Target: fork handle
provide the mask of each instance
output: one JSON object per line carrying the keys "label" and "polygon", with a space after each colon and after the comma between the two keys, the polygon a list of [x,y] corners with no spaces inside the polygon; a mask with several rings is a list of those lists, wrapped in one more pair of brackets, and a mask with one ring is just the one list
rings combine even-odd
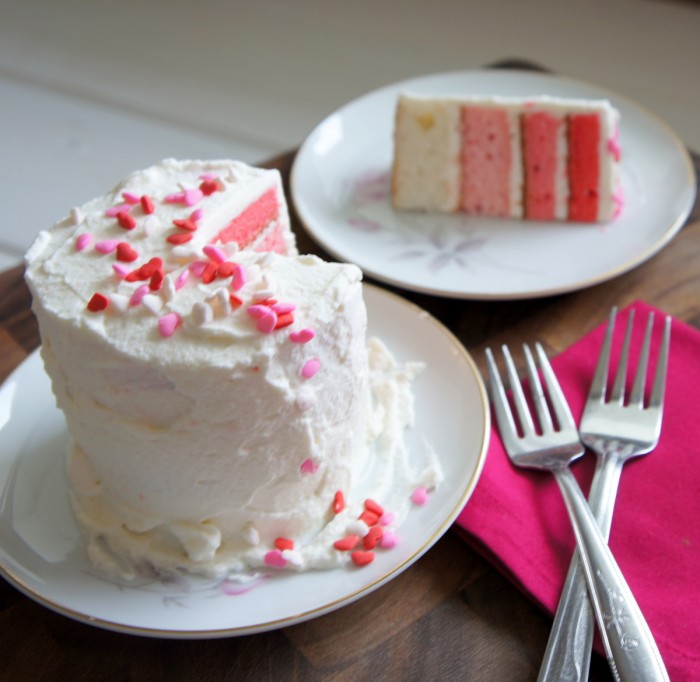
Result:
{"label": "fork handle", "polygon": [[[574,552],[555,616],[553,625],[538,676],[538,682],[588,682],[592,645],[594,634],[594,618],[588,595],[585,576],[578,554]],[[605,539],[609,538],[615,500],[623,465],[619,459],[598,456],[588,499],[588,504]]]}
{"label": "fork handle", "polygon": [[670,680],[653,637],[634,597],[622,574],[570,469],[565,468],[554,472],[565,502],[576,537],[579,554],[591,601],[610,668],[615,679],[623,681],[649,681]]}

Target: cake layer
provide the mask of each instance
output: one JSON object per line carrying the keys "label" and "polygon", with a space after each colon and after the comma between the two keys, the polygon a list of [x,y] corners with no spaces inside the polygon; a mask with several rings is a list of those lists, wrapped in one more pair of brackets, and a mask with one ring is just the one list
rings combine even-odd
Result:
{"label": "cake layer", "polygon": [[397,103],[392,174],[392,200],[395,208],[446,211],[537,220],[559,220],[601,222],[612,220],[622,207],[619,174],[619,114],[608,102],[542,97],[519,98],[505,97],[437,97],[402,94]]}

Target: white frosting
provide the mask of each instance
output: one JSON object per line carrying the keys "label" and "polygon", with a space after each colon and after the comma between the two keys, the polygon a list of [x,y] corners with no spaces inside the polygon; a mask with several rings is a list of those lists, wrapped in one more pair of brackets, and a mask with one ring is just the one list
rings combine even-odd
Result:
{"label": "white frosting", "polygon": [[[111,193],[80,208],[81,220],[67,219],[39,235],[27,256],[27,277],[42,335],[42,353],[59,407],[63,410],[74,444],[68,463],[74,512],[89,538],[88,554],[96,565],[130,576],[144,563],[163,571],[182,569],[213,576],[263,565],[278,536],[293,539],[296,547],[281,553],[281,563],[292,569],[329,567],[349,560],[331,546],[367,495],[389,502],[398,519],[405,514],[411,490],[425,478],[424,470],[412,471],[402,435],[413,419],[410,383],[416,367],[398,367],[380,341],[366,342],[366,311],[362,298],[360,269],[352,265],[325,263],[313,256],[283,256],[208,244],[229,220],[270,186],[270,173],[224,162],[192,166],[170,161],[132,176]],[[116,252],[100,253],[94,245],[112,239],[129,242],[140,256],[124,268],[130,273],[156,256],[163,259],[164,285],[152,291],[145,281],[127,281],[113,272]],[[176,176],[185,189],[196,186],[201,173],[215,172],[229,185],[191,207],[162,203]],[[136,214],[138,226],[127,232],[105,213],[124,193],[150,196],[158,206],[151,216]],[[142,223],[155,216],[164,226],[201,207],[196,238],[185,247],[167,245],[162,229],[142,230]],[[237,274],[206,281],[200,276],[204,265],[222,260],[237,265]],[[270,295],[277,301],[278,320],[291,311],[291,325],[274,330],[264,328],[271,310]],[[342,514],[332,514],[335,492],[343,491],[350,505]],[[107,308],[93,312],[86,307],[96,291],[108,298]],[[93,245],[77,250],[79,236],[90,233]],[[369,489],[361,480],[368,471],[373,472]]]}

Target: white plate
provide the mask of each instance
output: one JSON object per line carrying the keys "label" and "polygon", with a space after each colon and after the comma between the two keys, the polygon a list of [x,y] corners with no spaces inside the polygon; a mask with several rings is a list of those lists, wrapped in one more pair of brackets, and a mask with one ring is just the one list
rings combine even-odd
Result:
{"label": "white plate", "polygon": [[398,575],[428,550],[447,529],[473,492],[484,463],[490,430],[485,389],[471,357],[448,330],[422,310],[381,289],[365,285],[370,334],[383,339],[399,361],[426,361],[427,367],[415,382],[416,424],[408,439],[415,448],[427,440],[439,456],[446,477],[424,507],[414,507],[398,530],[401,541],[397,548],[377,554],[376,561],[365,567],[295,574],[282,572],[244,586],[232,582],[183,579],[176,582],[144,581],[126,584],[107,579],[91,568],[69,506],[64,468],[68,437],[62,414],[57,410],[39,353],[34,353],[10,376],[0,390],[0,570],[9,581],[33,599],[72,618],[110,629],[160,637],[201,638],[247,634],[289,625],[326,613],[358,599]]}
{"label": "white plate", "polygon": [[[412,79],[380,89],[351,102],[320,123],[303,144],[294,162],[291,180],[292,195],[299,215],[313,237],[336,258],[358,264],[368,275],[400,287],[449,297],[479,299],[509,299],[550,295],[578,289],[612,278],[642,263],[664,246],[679,230],[692,207],[695,195],[695,179],[689,155],[676,135],[660,121],[633,102],[593,86],[547,74],[518,71],[485,70],[439,74]],[[393,124],[397,95],[404,90],[428,94],[490,94],[520,96],[543,94],[568,97],[609,99],[621,112],[622,180],[626,201],[621,217],[607,225],[529,222],[461,215],[423,214],[393,211],[389,198]]]}

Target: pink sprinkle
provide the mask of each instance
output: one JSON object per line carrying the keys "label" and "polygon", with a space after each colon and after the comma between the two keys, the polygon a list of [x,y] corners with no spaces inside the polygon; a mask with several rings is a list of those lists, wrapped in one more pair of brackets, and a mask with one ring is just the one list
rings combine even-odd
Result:
{"label": "pink sprinkle", "polygon": [[236,268],[234,269],[232,282],[231,286],[234,291],[238,291],[245,285],[246,281],[246,276],[245,269],[240,265],[236,265]]}
{"label": "pink sprinkle", "polygon": [[388,526],[393,523],[395,519],[395,515],[391,512],[384,512],[381,516],[378,523],[382,526]]}
{"label": "pink sprinkle", "polygon": [[99,252],[105,254],[111,253],[116,250],[119,241],[117,238],[112,240],[108,240],[97,242],[95,245],[95,249]]}
{"label": "pink sprinkle", "polygon": [[181,323],[181,318],[177,313],[173,312],[165,315],[159,319],[158,324],[159,331],[162,337],[166,338],[172,336]]}
{"label": "pink sprinkle", "polygon": [[167,195],[164,199],[164,203],[184,203],[185,199],[185,192],[178,192]]}
{"label": "pink sprinkle", "polygon": [[316,357],[306,362],[303,367],[301,371],[302,376],[306,379],[312,378],[318,371],[320,367],[320,362]]}
{"label": "pink sprinkle", "polygon": [[76,242],[76,251],[83,251],[92,244],[93,238],[91,234],[87,233],[83,233],[77,237]]}
{"label": "pink sprinkle", "polygon": [[208,265],[208,263],[204,261],[194,261],[189,265],[189,269],[194,277],[201,277],[204,271]]}
{"label": "pink sprinkle", "polygon": [[293,312],[296,308],[295,304],[289,303],[276,303],[270,307],[278,314],[284,314]]}
{"label": "pink sprinkle", "polygon": [[259,304],[255,305],[252,305],[247,308],[247,312],[251,317],[256,318],[261,318],[269,313],[270,309],[266,306]]}
{"label": "pink sprinkle", "polygon": [[190,275],[190,270],[186,269],[178,276],[175,282],[175,290],[179,290],[185,285],[188,280]]}
{"label": "pink sprinkle", "polygon": [[140,197],[132,193],[128,192],[122,192],[122,196],[126,203],[130,205],[135,205],[140,203]]}
{"label": "pink sprinkle", "polygon": [[227,258],[227,254],[221,249],[211,244],[208,244],[203,247],[203,252],[212,260],[220,264],[225,262]]}
{"label": "pink sprinkle", "polygon": [[421,486],[416,489],[411,495],[411,499],[414,504],[421,506],[425,504],[428,500],[428,494],[426,489]]}
{"label": "pink sprinkle", "polygon": [[130,271],[128,267],[127,267],[122,263],[116,263],[111,266],[113,270],[120,279],[124,279],[128,275]]}
{"label": "pink sprinkle", "polygon": [[197,222],[197,221],[201,220],[204,214],[204,212],[202,208],[198,208],[193,211],[190,215],[190,220]]}
{"label": "pink sprinkle", "polygon": [[200,175],[199,178],[203,180],[213,180],[217,178],[218,177],[216,173],[212,172],[208,172]]}
{"label": "pink sprinkle", "polygon": [[149,293],[150,289],[148,284],[143,284],[138,287],[133,293],[129,301],[129,306],[135,306],[141,303],[144,296]]}
{"label": "pink sprinkle", "polygon": [[258,319],[257,328],[261,333],[267,334],[271,334],[275,329],[276,324],[278,319],[276,313],[267,307],[267,312],[263,316]]}
{"label": "pink sprinkle", "polygon": [[319,463],[310,458],[304,461],[300,466],[301,473],[306,474],[311,474],[316,473],[319,467]]}
{"label": "pink sprinkle", "polygon": [[395,533],[389,531],[385,531],[379,543],[382,548],[386,549],[390,549],[394,547],[398,544],[398,538]]}
{"label": "pink sprinkle", "polygon": [[204,195],[200,189],[189,189],[184,192],[184,203],[188,206],[192,206],[196,204],[201,201]]}
{"label": "pink sprinkle", "polygon": [[313,330],[307,328],[299,331],[290,333],[289,337],[292,342],[306,344],[314,338],[315,334]]}
{"label": "pink sprinkle", "polygon": [[287,565],[287,561],[283,558],[282,553],[279,549],[275,549],[270,551],[265,554],[264,559],[264,563],[269,566],[277,567],[282,568]]}
{"label": "pink sprinkle", "polygon": [[109,208],[104,212],[107,217],[116,217],[119,212],[127,211],[131,208],[129,204],[121,204],[119,205],[113,206]]}

